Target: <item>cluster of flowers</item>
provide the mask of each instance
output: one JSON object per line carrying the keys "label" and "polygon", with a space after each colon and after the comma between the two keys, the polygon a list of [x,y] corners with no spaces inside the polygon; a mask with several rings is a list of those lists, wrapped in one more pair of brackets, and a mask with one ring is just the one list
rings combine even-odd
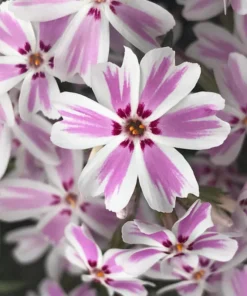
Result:
{"label": "cluster of flowers", "polygon": [[[214,73],[220,93],[206,92],[192,93],[202,72],[199,64],[188,61],[175,65],[175,52],[169,47],[160,48],[158,39],[175,27],[175,19],[165,8],[146,0],[14,0],[2,3],[0,9],[0,221],[15,222],[30,219],[34,221],[33,225],[10,231],[4,240],[9,243],[15,243],[14,256],[19,263],[26,264],[33,262],[48,252],[46,263],[47,279],[43,280],[39,289],[39,296],[62,296],[67,294],[59,284],[63,272],[81,276],[83,284],[71,291],[69,296],[98,295],[91,282],[103,285],[112,296],[115,292],[125,296],[148,295],[145,285],[159,295],[175,288],[181,296],[201,296],[205,290],[211,293],[221,293],[225,296],[244,296],[247,292],[247,267],[243,263],[247,256],[247,186],[240,190],[247,179],[239,174],[234,163],[240,152],[246,135],[247,119],[247,13],[247,0],[176,0],[184,6],[183,17],[189,20],[205,20],[218,14],[231,4],[234,11],[235,34],[210,22],[195,25],[196,41],[187,48],[188,59],[197,60]],[[200,201],[199,184],[221,188],[230,196],[220,196],[216,204]],[[96,98],[88,98],[75,92],[60,92],[57,79],[71,83],[83,94],[83,85],[90,87]],[[204,151],[187,161],[175,148]],[[145,54],[140,63],[131,48],[132,44]],[[177,281],[160,289],[153,286],[155,281]],[[121,248],[113,239],[120,234],[126,248]],[[124,44],[130,46],[125,48],[122,66],[107,61],[112,59],[118,63],[123,53]],[[162,219],[158,219],[157,212],[162,212]],[[14,158],[14,169],[9,168]],[[27,296],[38,295],[30,291]],[[102,256],[101,249],[107,250]]]}

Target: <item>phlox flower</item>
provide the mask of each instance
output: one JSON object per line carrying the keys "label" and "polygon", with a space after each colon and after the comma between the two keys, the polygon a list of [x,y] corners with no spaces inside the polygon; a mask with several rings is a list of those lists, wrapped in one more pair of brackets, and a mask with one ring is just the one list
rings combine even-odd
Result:
{"label": "phlox flower", "polygon": [[54,55],[57,42],[62,35],[68,23],[68,17],[62,18],[58,20],[49,22],[36,24],[34,28],[30,22],[17,19],[8,9],[9,1],[0,5],[0,51],[3,55],[0,58],[0,94],[3,94],[19,84],[21,82],[23,82],[20,87],[19,108],[19,112],[22,119],[29,120],[31,115],[41,110],[48,118],[58,118],[59,115],[53,106],[52,102],[59,94],[59,89],[55,77],[57,75],[54,70]]}
{"label": "phlox flower", "polygon": [[215,69],[215,78],[221,94],[226,99],[226,106],[224,110],[219,113],[219,117],[228,122],[231,126],[231,130],[230,134],[226,140],[222,145],[206,151],[211,156],[211,160],[216,164],[221,165],[229,165],[237,158],[241,150],[246,135],[247,119],[247,102],[245,94],[247,89],[247,75],[246,71],[247,65],[247,58],[239,53],[231,53],[228,60],[227,64]]}
{"label": "phlox flower", "polygon": [[77,73],[81,74],[87,84],[91,84],[90,66],[97,63],[106,62],[108,58],[110,42],[109,33],[109,26],[111,25],[122,35],[136,47],[145,52],[150,50],[159,46],[156,37],[165,34],[174,27],[175,21],[173,17],[168,11],[157,5],[147,0],[62,0],[54,0],[47,2],[47,0],[18,0],[11,2],[11,9],[19,18],[35,21],[45,21],[57,19],[70,14],[75,13],[62,38],[56,53],[55,62],[56,66],[64,72],[72,76]]}
{"label": "phlox flower", "polygon": [[205,155],[197,155],[189,159],[189,162],[193,170],[198,181],[199,185],[206,186],[215,187],[220,189],[227,194],[232,198],[236,200],[237,199],[246,180],[246,176],[239,173],[237,166],[235,163],[229,166],[224,166],[216,165],[210,161],[209,157]]}
{"label": "phlox flower", "polygon": [[78,274],[78,269],[71,265],[65,257],[65,250],[67,246],[65,240],[61,240],[57,245],[53,245],[51,241],[49,241],[45,235],[41,233],[37,227],[33,226],[29,226],[27,227],[22,227],[11,231],[6,234],[5,238],[5,242],[11,244],[15,244],[15,247],[13,249],[13,256],[15,260],[19,263],[24,265],[33,263],[42,258],[46,253],[47,255],[45,262],[45,269],[48,276],[53,279],[59,280],[65,271],[74,274]]}
{"label": "phlox flower", "polygon": [[133,296],[138,295],[143,296],[147,296],[147,292],[143,285],[145,282],[134,278],[124,272],[121,266],[116,264],[116,257],[124,250],[116,249],[108,249],[103,256],[100,249],[93,239],[88,229],[84,226],[80,227],[72,224],[65,229],[66,236],[68,241],[71,245],[67,250],[67,259],[73,264],[81,268],[83,272],[88,274],[82,275],[83,281],[96,281],[106,287],[110,295],[112,296],[115,292],[125,296]]}
{"label": "phlox flower", "polygon": [[0,165],[0,178],[3,176],[6,170],[11,156],[11,152],[14,142],[18,142],[18,147],[20,144],[24,148],[33,156],[41,161],[52,165],[56,165],[59,161],[56,153],[55,148],[50,141],[51,123],[50,123],[39,115],[34,114],[28,123],[23,121],[16,110],[16,103],[10,100],[9,94],[0,95],[0,154],[1,158]]}
{"label": "phlox flower", "polygon": [[230,53],[237,52],[247,56],[247,29],[246,25],[247,19],[247,15],[241,16],[239,15],[235,15],[234,20],[234,26],[235,30],[233,34],[221,26],[209,22],[199,23],[195,25],[193,30],[198,40],[192,43],[186,50],[186,54],[194,60],[196,60],[203,64],[209,68],[215,68],[223,64],[227,63]]}
{"label": "phlox flower", "polygon": [[213,226],[211,215],[211,205],[208,203],[202,203],[198,200],[192,205],[182,218],[175,223],[171,231],[163,227],[155,224],[149,224],[136,220],[127,222],[122,229],[123,240],[130,244],[145,245],[150,246],[143,248],[129,251],[127,250],[117,258],[117,262],[122,266],[127,273],[138,275],[142,274],[160,260],[163,262],[185,255],[188,257],[196,257],[200,255],[207,258],[224,262],[231,260],[237,250],[238,246],[236,241],[224,235],[207,229]]}
{"label": "phlox flower", "polygon": [[225,296],[230,296],[234,295],[241,296],[245,296],[247,293],[247,280],[246,282],[247,276],[247,265],[241,266],[243,267],[233,269],[225,273],[223,280],[222,290]]}
{"label": "phlox flower", "polygon": [[89,296],[96,296],[97,294],[96,290],[95,290],[88,285],[86,284],[81,285],[69,293],[65,293],[61,286],[56,282],[52,280],[48,279],[42,281],[39,287],[39,293],[37,294],[36,292],[30,291],[26,293],[26,296],[80,296],[84,295]]}
{"label": "phlox flower", "polygon": [[231,5],[235,12],[241,15],[243,15],[247,14],[247,4],[245,0],[177,0],[177,3],[185,6],[182,13],[184,18],[188,20],[196,21],[200,21],[208,19],[218,15],[219,14],[224,11],[226,12],[227,6],[231,4]]}
{"label": "phlox flower", "polygon": [[33,218],[38,220],[38,228],[52,243],[58,243],[64,236],[64,229],[69,222],[79,223],[82,221],[99,234],[106,237],[111,237],[113,231],[116,226],[116,219],[113,214],[105,210],[104,203],[102,199],[93,200],[89,202],[83,199],[77,189],[77,181],[83,166],[83,160],[81,151],[74,152],[57,148],[56,150],[60,163],[56,166],[46,166],[46,171],[48,178],[48,183],[20,178],[18,179],[6,178],[0,182],[0,219],[7,221],[19,221],[24,219]]}
{"label": "phlox flower", "polygon": [[107,210],[118,212],[127,206],[134,191],[138,177],[144,195],[150,207],[161,212],[171,212],[175,204],[176,197],[186,197],[190,193],[198,195],[198,184],[188,163],[174,148],[203,149],[220,145],[225,139],[229,132],[229,125],[216,117],[216,113],[224,107],[224,100],[217,94],[204,92],[188,95],[194,87],[200,75],[200,67],[196,64],[184,63],[176,67],[174,53],[170,48],[155,49],[146,54],[139,65],[137,58],[130,49],[126,48],[123,64],[121,68],[111,63],[107,63],[95,66],[92,75],[92,88],[100,104],[80,95],[71,93],[63,93],[58,99],[56,107],[64,120],[55,123],[52,130],[51,139],[58,146],[69,149],[85,149],[106,144],[87,165],[81,175],[79,183],[80,190],[92,196],[97,196],[104,191]]}

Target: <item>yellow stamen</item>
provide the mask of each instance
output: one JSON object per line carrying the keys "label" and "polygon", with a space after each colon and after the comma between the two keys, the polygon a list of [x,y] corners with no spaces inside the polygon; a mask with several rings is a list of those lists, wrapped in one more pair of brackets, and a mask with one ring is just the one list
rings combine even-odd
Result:
{"label": "yellow stamen", "polygon": [[145,126],[142,124],[140,124],[139,127],[141,129],[145,129]]}
{"label": "yellow stamen", "polygon": [[129,128],[130,131],[133,131],[134,129],[133,125],[132,127],[131,125]]}
{"label": "yellow stamen", "polygon": [[245,117],[242,121],[243,124],[246,125],[247,125],[247,117]]}
{"label": "yellow stamen", "polygon": [[138,135],[138,131],[137,130],[133,130],[132,133],[134,135]]}
{"label": "yellow stamen", "polygon": [[196,280],[200,280],[205,274],[205,271],[203,270],[201,270],[193,274],[193,278]]}
{"label": "yellow stamen", "polygon": [[70,193],[66,196],[65,201],[73,208],[75,208],[76,207],[77,197],[75,194],[71,193]]}
{"label": "yellow stamen", "polygon": [[29,58],[29,62],[30,66],[35,67],[33,68],[37,68],[40,67],[43,63],[44,61],[40,53],[34,53],[36,54],[32,54]]}
{"label": "yellow stamen", "polygon": [[182,252],[183,248],[183,244],[182,243],[178,243],[178,245],[177,243],[175,247],[177,252]]}
{"label": "yellow stamen", "polygon": [[105,275],[103,271],[101,270],[99,270],[95,272],[95,275],[100,278],[104,277]]}

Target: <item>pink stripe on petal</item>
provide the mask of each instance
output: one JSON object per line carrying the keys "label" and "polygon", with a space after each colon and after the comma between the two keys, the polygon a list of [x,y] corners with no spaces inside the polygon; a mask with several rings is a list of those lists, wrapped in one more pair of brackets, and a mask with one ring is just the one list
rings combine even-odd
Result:
{"label": "pink stripe on petal", "polygon": [[143,296],[147,295],[147,292],[142,283],[134,280],[119,280],[115,279],[117,280],[110,280],[106,282],[107,285],[111,287],[114,291],[118,292],[122,295],[126,295],[127,292],[128,296],[134,296],[136,295]]}
{"label": "pink stripe on petal", "polygon": [[45,215],[43,219],[46,219],[44,226],[41,219],[41,223],[40,226],[38,226],[41,231],[49,240],[50,241],[57,244],[63,237],[64,239],[64,232],[66,227],[69,223],[71,220],[72,210],[68,209],[64,209],[57,213],[48,220],[47,220]]}
{"label": "pink stripe on petal", "polygon": [[90,109],[80,106],[71,106],[72,112],[63,110],[60,111],[61,116],[65,119],[61,122],[64,126],[66,131],[70,133],[77,134],[81,136],[101,137],[108,136],[112,135],[113,127],[113,122],[109,118],[102,115]]}
{"label": "pink stripe on petal", "polygon": [[[129,259],[133,264],[133,262],[137,262],[141,261],[146,258],[149,257],[153,256],[154,255],[162,253],[162,251],[155,249],[142,249],[144,250],[137,251],[133,254],[132,254]],[[164,257],[166,256],[164,253]]]}
{"label": "pink stripe on petal", "polygon": [[[27,70],[26,71],[26,67],[23,63],[23,68],[17,67],[19,65],[7,64],[0,64],[0,81],[4,81],[12,78],[22,74],[25,73]],[[22,68],[23,70],[24,68],[23,73],[22,72]]]}
{"label": "pink stripe on petal", "polygon": [[78,253],[83,260],[86,265],[89,265],[90,268],[94,268],[98,266],[99,262],[101,254],[99,249],[95,242],[93,240],[87,228],[83,226],[81,227],[73,225],[70,225],[66,230],[66,236],[69,241]]}
{"label": "pink stripe on petal", "polygon": [[46,280],[44,281],[43,281],[40,288],[41,294],[41,295],[50,296],[65,296],[65,294],[62,289],[57,283],[50,280]]}
{"label": "pink stripe on petal", "polygon": [[125,147],[120,144],[116,149],[112,151],[103,164],[101,168],[98,176],[100,183],[106,182],[105,190],[104,190],[106,197],[106,199],[111,199],[111,196],[119,191],[121,186],[128,171],[129,167],[132,157],[133,153],[133,149],[129,149],[128,147]]}
{"label": "pink stripe on petal", "polygon": [[[30,43],[29,42],[25,33],[22,27],[18,21],[18,19],[14,18],[10,13],[3,11],[1,12],[0,13],[0,21],[3,25],[4,26],[0,28],[0,40],[5,43],[9,46],[17,51],[21,49],[25,49],[25,45]],[[8,29],[4,29],[4,28],[4,27]]]}

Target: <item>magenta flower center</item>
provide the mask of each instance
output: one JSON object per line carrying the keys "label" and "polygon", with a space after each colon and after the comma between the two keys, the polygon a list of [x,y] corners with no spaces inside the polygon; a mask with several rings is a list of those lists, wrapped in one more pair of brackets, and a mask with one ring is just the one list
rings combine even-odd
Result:
{"label": "magenta flower center", "polygon": [[141,120],[137,119],[138,120],[131,119],[127,121],[125,128],[126,132],[130,134],[132,136],[143,136],[144,133],[146,129],[146,127],[142,122]]}
{"label": "magenta flower center", "polygon": [[32,68],[36,68],[36,69],[40,67],[44,62],[44,61],[42,57],[41,53],[37,53],[30,55],[29,60],[29,64]]}
{"label": "magenta flower center", "polygon": [[73,193],[68,193],[66,197],[65,198],[66,203],[68,204],[73,208],[75,208],[77,203],[77,195]]}

